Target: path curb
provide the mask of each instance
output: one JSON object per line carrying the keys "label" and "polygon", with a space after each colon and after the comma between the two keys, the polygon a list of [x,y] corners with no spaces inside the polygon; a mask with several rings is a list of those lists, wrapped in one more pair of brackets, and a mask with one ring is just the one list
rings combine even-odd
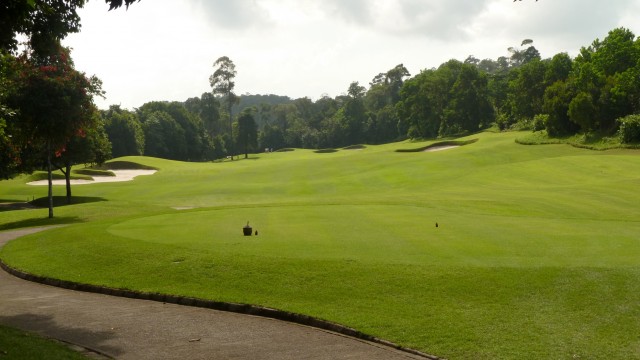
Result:
{"label": "path curb", "polygon": [[433,360],[441,360],[441,358],[412,349],[403,347],[392,342],[375,337],[345,326],[306,315],[253,305],[216,301],[158,293],[142,292],[124,289],[120,289],[74,282],[35,275],[10,267],[0,259],[0,267],[10,274],[24,280],[67,289],[113,296],[189,306],[256,316],[284,321],[321,329],[392,348],[410,354]]}

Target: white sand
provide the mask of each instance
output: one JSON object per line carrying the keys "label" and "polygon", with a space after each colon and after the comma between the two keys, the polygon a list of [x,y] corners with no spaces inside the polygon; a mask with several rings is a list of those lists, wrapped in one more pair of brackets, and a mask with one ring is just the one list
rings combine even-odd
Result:
{"label": "white sand", "polygon": [[[156,170],[111,170],[116,176],[94,176],[92,180],[72,180],[70,181],[72,185],[79,185],[99,183],[114,182],[120,182],[129,181],[133,180],[136,176],[149,175],[155,174]],[[41,186],[48,185],[48,180],[41,180],[39,181],[31,182],[27,185]],[[66,181],[63,179],[59,180],[53,180],[53,185],[66,185]]]}
{"label": "white sand", "polygon": [[447,150],[459,147],[459,145],[453,145],[449,146],[438,146],[426,149],[425,152],[433,152]]}

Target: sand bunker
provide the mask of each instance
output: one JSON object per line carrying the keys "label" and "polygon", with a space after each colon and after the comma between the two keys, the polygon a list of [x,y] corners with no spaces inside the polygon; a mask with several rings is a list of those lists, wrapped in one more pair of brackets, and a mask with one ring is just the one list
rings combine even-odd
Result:
{"label": "sand bunker", "polygon": [[[149,175],[155,174],[156,170],[111,170],[116,176],[94,176],[92,180],[72,180],[70,181],[72,185],[80,185],[100,183],[113,182],[120,182],[129,181],[133,180],[136,176]],[[28,183],[28,185],[40,186],[44,185],[48,185],[48,180],[41,180]],[[53,185],[66,185],[66,181],[63,179],[57,179],[53,181]]]}
{"label": "sand bunker", "polygon": [[423,151],[427,152],[433,152],[447,150],[459,147],[459,145],[448,145],[446,146],[439,146],[428,148]]}

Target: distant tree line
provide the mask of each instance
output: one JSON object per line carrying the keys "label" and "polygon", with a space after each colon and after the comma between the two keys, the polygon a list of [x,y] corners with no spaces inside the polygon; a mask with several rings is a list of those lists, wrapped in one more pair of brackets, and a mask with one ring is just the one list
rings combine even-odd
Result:
{"label": "distant tree line", "polygon": [[[596,40],[572,59],[566,52],[543,60],[531,39],[524,40],[519,47],[509,47],[507,55],[494,59],[480,59],[470,56],[463,61],[451,60],[436,68],[423,70],[413,77],[402,64],[374,76],[367,88],[356,82],[351,83],[344,94],[333,98],[324,96],[314,101],[307,98],[292,99],[274,95],[237,95],[228,87],[234,76],[229,76],[218,92],[206,93],[179,103],[149,103],[134,111],[113,108],[103,113],[106,128],[114,148],[114,156],[141,154],[183,160],[209,160],[248,152],[295,147],[316,149],[341,147],[362,143],[377,144],[409,138],[432,138],[468,134],[496,125],[500,130],[517,129],[546,130],[551,137],[593,132],[612,135],[619,131],[627,131],[622,141],[640,141],[633,133],[640,125],[634,123],[639,116],[628,116],[640,113],[640,42],[629,29],[618,28],[611,31],[603,41]],[[227,69],[235,70],[230,59],[223,57]],[[248,139],[244,131],[255,132],[247,144],[240,144]],[[120,135],[126,127],[131,135],[124,137]]]}

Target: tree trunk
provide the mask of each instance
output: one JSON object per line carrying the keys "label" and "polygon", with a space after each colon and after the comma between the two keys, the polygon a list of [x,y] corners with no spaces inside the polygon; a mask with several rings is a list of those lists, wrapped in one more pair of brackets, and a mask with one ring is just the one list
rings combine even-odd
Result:
{"label": "tree trunk", "polygon": [[70,164],[66,164],[66,171],[64,171],[64,173],[66,181],[66,196],[67,204],[71,204],[72,195],[71,190],[70,176],[71,170],[71,166]]}
{"label": "tree trunk", "polygon": [[48,218],[53,218],[54,217],[53,212],[53,196],[52,185],[53,187],[52,180],[52,174],[51,151],[51,146],[52,145],[48,144],[47,149],[47,161],[48,183],[48,195],[49,213]]}

